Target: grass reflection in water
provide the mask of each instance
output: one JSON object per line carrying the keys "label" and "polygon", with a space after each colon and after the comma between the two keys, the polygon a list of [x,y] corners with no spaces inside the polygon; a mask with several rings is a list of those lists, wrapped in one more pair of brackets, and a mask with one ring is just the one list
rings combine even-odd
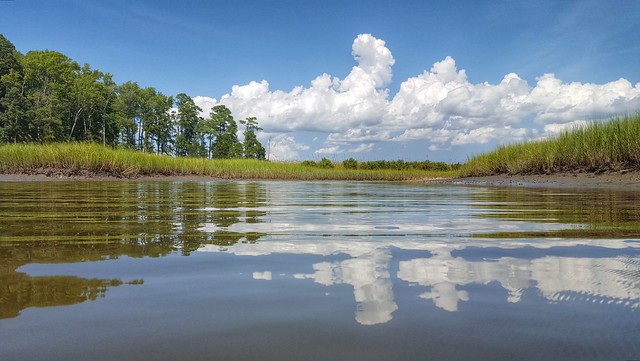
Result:
{"label": "grass reflection in water", "polygon": [[475,234],[474,237],[487,238],[549,238],[553,237],[568,238],[640,238],[640,192],[605,189],[575,190],[532,188],[502,188],[496,187],[471,195],[472,201],[477,203],[483,210],[477,217],[498,219],[510,221],[522,221],[542,223],[557,223],[567,225],[561,229],[549,231],[489,232]]}

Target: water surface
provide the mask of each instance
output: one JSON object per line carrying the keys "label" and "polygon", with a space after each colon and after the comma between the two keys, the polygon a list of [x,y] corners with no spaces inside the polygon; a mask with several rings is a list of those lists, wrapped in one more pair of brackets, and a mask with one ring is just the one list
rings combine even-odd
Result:
{"label": "water surface", "polygon": [[392,360],[640,360],[640,191],[501,188],[375,183],[305,182],[0,182],[0,360],[179,360],[251,359],[260,360]]}

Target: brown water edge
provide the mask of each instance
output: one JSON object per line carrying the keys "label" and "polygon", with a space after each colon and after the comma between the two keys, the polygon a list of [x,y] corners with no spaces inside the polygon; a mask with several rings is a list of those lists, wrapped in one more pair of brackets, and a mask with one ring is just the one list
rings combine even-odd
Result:
{"label": "brown water edge", "polygon": [[49,175],[45,174],[0,174],[0,182],[13,182],[68,181],[203,181],[222,180],[222,178],[198,175],[150,175],[130,177],[121,177],[109,175],[86,173],[80,174],[53,174]]}
{"label": "brown water edge", "polygon": [[[254,181],[268,180],[269,181],[312,181],[310,180],[286,179],[278,179],[224,178],[201,175],[166,175],[162,174],[136,175],[125,176],[121,174],[99,173],[84,170],[80,171],[71,171],[64,169],[57,169],[47,168],[45,169],[37,169],[26,173],[0,174],[0,182],[19,182],[48,181],[219,181],[223,180]],[[425,178],[423,179],[414,179],[401,181],[395,180],[391,181],[377,180],[332,180],[334,181],[357,182],[371,182],[376,183],[380,182],[401,183],[417,183],[443,181],[448,180],[441,178]],[[315,181],[333,181],[331,180],[312,180]]]}
{"label": "brown water edge", "polygon": [[640,171],[632,171],[634,172],[616,173],[562,173],[531,175],[498,175],[475,177],[457,178],[429,181],[429,183],[442,184],[474,185],[485,186],[505,186],[567,188],[609,188],[634,191],[640,191]]}
{"label": "brown water edge", "polygon": [[[516,175],[498,175],[474,177],[436,179],[407,180],[403,182],[414,183],[450,184],[463,185],[540,187],[598,188],[615,188],[640,191],[640,171],[632,171],[630,172],[588,173],[567,173]],[[0,182],[58,181],[161,181],[198,181],[231,180],[222,178],[200,175],[166,175],[160,174],[127,176],[104,173],[100,173],[85,171],[77,171],[71,172],[64,169],[39,169],[29,173],[7,174],[0,174]],[[240,180],[261,180],[259,179],[236,179]]]}

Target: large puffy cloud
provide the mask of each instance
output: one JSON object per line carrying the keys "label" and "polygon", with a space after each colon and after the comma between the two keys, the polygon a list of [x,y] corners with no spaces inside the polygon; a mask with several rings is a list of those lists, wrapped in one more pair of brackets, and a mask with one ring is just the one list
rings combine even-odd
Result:
{"label": "large puffy cloud", "polygon": [[552,74],[546,74],[537,79],[537,86],[530,92],[529,101],[537,106],[537,119],[544,123],[557,122],[568,122],[586,118],[603,117],[617,113],[629,113],[637,111],[640,107],[640,84],[632,85],[629,81],[622,79],[604,84],[563,83]]}
{"label": "large puffy cloud", "polygon": [[466,72],[462,70],[458,71],[454,59],[448,57],[442,61],[435,63],[431,70],[417,77],[411,78],[402,83],[399,91],[390,103],[387,119],[390,123],[393,119],[399,121],[401,126],[411,129],[418,127],[427,127],[439,125],[449,122],[458,127],[475,127],[488,124],[516,124],[532,108],[528,102],[529,87],[525,81],[513,73],[507,74],[499,84],[493,85],[488,83],[472,84],[467,80]]}
{"label": "large puffy cloud", "polygon": [[[392,79],[392,67],[395,61],[385,42],[368,34],[363,34],[354,39],[351,52],[357,64],[344,79],[327,74],[317,76],[308,87],[298,86],[290,91],[272,90],[266,80],[232,87],[231,93],[222,96],[219,102],[212,98],[198,97],[194,100],[206,111],[218,102],[227,105],[238,118],[256,116],[265,130],[271,132],[317,131],[327,133],[326,145],[317,154],[333,154],[354,151],[370,151],[376,142],[425,140],[430,143],[430,149],[446,149],[452,146],[487,143],[498,140],[508,142],[538,137],[551,136],[566,128],[592,119],[636,112],[640,107],[640,84],[633,85],[624,78],[604,84],[565,83],[550,73],[537,78],[534,87],[514,73],[509,73],[497,84],[469,82],[466,71],[458,68],[454,59],[448,56],[421,74],[403,81],[397,93],[391,98],[387,87]],[[294,146],[288,154],[298,152]]]}
{"label": "large puffy cloud", "polygon": [[[320,75],[313,80],[309,88],[297,87],[288,92],[278,90],[272,91],[267,81],[255,82],[240,86],[232,86],[232,92],[221,97],[220,102],[228,106],[237,117],[256,116],[264,128],[273,131],[313,131],[330,132],[348,127],[368,127],[377,125],[382,121],[381,116],[385,111],[387,105],[388,91],[385,87],[391,80],[394,60],[384,41],[375,38],[368,34],[358,35],[353,44],[353,55],[358,65],[353,67],[348,75],[342,80],[327,74]],[[199,98],[201,103],[205,98]]]}
{"label": "large puffy cloud", "polygon": [[[551,74],[546,74],[539,78],[535,87],[530,87],[527,82],[514,73],[507,74],[499,84],[473,84],[468,81],[465,71],[457,69],[455,62],[450,56],[442,61],[435,63],[431,70],[402,83],[400,90],[390,103],[386,118],[388,124],[395,120],[397,126],[406,130],[392,140],[429,139],[432,144],[451,145],[483,144],[496,140],[511,142],[542,136],[551,136],[576,124],[585,124],[585,120],[631,113],[640,108],[640,85],[633,86],[626,80],[622,79],[601,85],[577,83],[566,84]],[[529,128],[516,127],[528,120],[534,120],[534,126]],[[545,124],[543,133],[535,124]]]}

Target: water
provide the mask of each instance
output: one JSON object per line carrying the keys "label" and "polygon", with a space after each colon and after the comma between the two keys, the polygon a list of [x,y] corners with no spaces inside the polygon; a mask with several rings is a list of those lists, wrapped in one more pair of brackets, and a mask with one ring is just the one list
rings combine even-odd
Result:
{"label": "water", "polygon": [[501,188],[374,183],[308,182],[0,182],[0,360],[342,360],[640,360],[640,191]]}

